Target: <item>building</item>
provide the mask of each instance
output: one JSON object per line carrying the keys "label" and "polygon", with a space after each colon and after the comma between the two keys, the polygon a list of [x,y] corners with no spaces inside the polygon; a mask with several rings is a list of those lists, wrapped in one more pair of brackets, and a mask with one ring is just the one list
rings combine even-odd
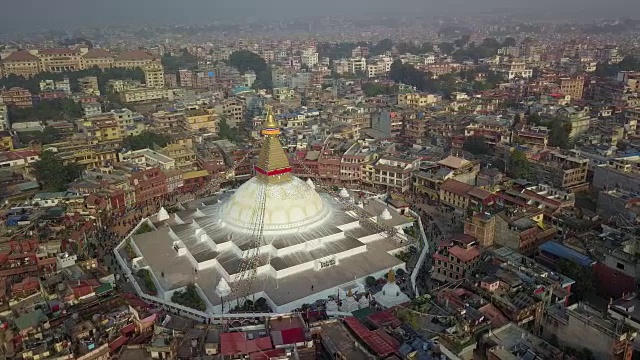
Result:
{"label": "building", "polygon": [[633,353],[633,342],[638,332],[623,321],[617,320],[621,317],[611,317],[582,303],[566,307],[560,304],[555,304],[547,309],[544,320],[543,337],[548,338],[554,336],[561,346],[577,349],[587,348],[596,360],[630,360]]}
{"label": "building", "polygon": [[243,127],[245,120],[245,115],[246,107],[240,100],[234,99],[228,99],[223,102],[222,107],[222,113],[227,123],[231,127]]}
{"label": "building", "polygon": [[438,96],[433,94],[419,93],[402,93],[397,95],[397,101],[398,105],[405,106],[425,107],[434,104],[442,99]]}
{"label": "building", "polygon": [[31,93],[29,90],[17,87],[14,87],[7,90],[3,90],[0,92],[0,96],[3,100],[4,104],[8,106],[14,106],[20,108],[27,108],[33,106],[33,98]]}
{"label": "building", "polygon": [[138,150],[133,150],[119,153],[118,156],[119,161],[124,162],[131,162],[143,168],[158,168],[163,171],[176,169],[176,165],[174,159],[150,149],[142,149]]}
{"label": "building", "polygon": [[142,88],[132,88],[134,89],[129,89],[122,92],[120,94],[121,99],[126,103],[131,103],[148,102],[168,100],[171,101],[173,100],[173,91],[168,89]]}
{"label": "building", "polygon": [[194,108],[196,109],[186,110],[183,119],[183,125],[186,130],[194,132],[199,132],[199,131],[217,134],[218,130],[218,116],[214,112],[210,110],[206,110],[199,108]]}
{"label": "building", "polygon": [[106,50],[98,48],[91,48],[86,53],[81,56],[80,63],[81,69],[89,69],[93,67],[97,67],[103,70],[114,66],[115,58],[113,54]]}
{"label": "building", "polygon": [[460,280],[468,276],[470,272],[476,267],[480,259],[480,252],[478,248],[476,239],[467,235],[459,235],[447,241],[439,243],[433,257],[433,270],[431,278],[436,281],[444,283]]}
{"label": "building", "polygon": [[89,95],[100,96],[100,92],[99,88],[98,79],[96,76],[86,76],[88,77],[78,78],[78,85],[80,92]]}
{"label": "building", "polygon": [[126,51],[118,55],[115,59],[114,63],[114,67],[119,67],[132,69],[139,68],[143,69],[147,66],[155,62],[159,62],[159,59],[148,53],[140,50],[134,50],[130,51]]}
{"label": "building", "polygon": [[579,100],[583,97],[585,78],[579,75],[575,77],[563,77],[558,80],[560,93],[571,96],[571,100]]}
{"label": "building", "polygon": [[0,98],[0,129],[5,130],[6,130],[10,129],[11,125],[8,116],[8,111],[7,104],[4,103],[1,97]]}
{"label": "building", "polygon": [[539,157],[531,163],[538,176],[541,181],[557,188],[570,192],[584,188],[587,184],[587,176],[589,160],[574,156],[558,151],[546,151],[541,153]]}
{"label": "building", "polygon": [[500,360],[525,359],[564,360],[564,352],[519,326],[513,323],[509,323],[499,328],[491,330],[480,339],[478,343],[478,347],[474,350],[477,359]]}
{"label": "building", "polygon": [[132,173],[130,177],[130,185],[135,189],[135,198],[137,204],[144,204],[166,195],[167,193],[168,187],[166,175],[158,167],[152,167],[144,170]]}
{"label": "building", "polygon": [[[242,293],[249,293],[257,298],[262,297],[274,312],[286,312],[338,292],[344,292],[361,285],[367,276],[379,278],[406,265],[392,254],[409,246],[388,237],[382,229],[407,227],[413,225],[413,220],[388,210],[383,202],[373,199],[357,211],[366,211],[366,218],[373,217],[378,225],[374,228],[362,226],[360,218],[342,210],[340,202],[327,194],[317,194],[311,181],[306,182],[292,175],[290,165],[278,137],[280,131],[274,116],[268,113],[262,132],[265,138],[254,169],[257,175],[234,191],[221,194],[217,201],[171,215],[164,210],[151,217],[149,225],[158,230],[138,234],[120,244],[120,248],[129,244],[151,275],[158,290],[156,296],[165,303],[171,302],[171,291],[183,288],[188,281],[194,283],[207,310],[201,312],[185,308],[182,313],[197,319],[204,319],[213,313],[227,312],[236,301],[238,293],[232,291],[237,285],[246,286]],[[254,282],[238,284],[246,273],[239,267],[244,251],[259,251],[252,243],[256,226],[261,226],[264,245],[272,250],[267,262],[256,265]],[[129,280],[135,281],[130,264],[118,249],[115,253]],[[345,190],[341,192],[341,199],[353,196]],[[144,299],[152,299],[145,292]]]}
{"label": "building", "polygon": [[508,210],[502,212],[495,217],[494,243],[498,245],[504,246],[522,254],[530,254],[536,251],[541,244],[555,237],[557,231],[556,227],[543,221],[544,217],[544,212],[536,208],[528,208],[530,209]]}
{"label": "building", "polygon": [[18,51],[10,53],[10,55],[3,59],[1,65],[5,76],[10,74],[29,78],[37,74],[42,71],[41,68],[40,59],[28,51]]}
{"label": "building", "polygon": [[39,59],[41,64],[39,69],[43,72],[49,72],[56,73],[74,71],[80,70],[81,66],[81,60],[82,53],[80,49],[64,48],[52,48],[50,49],[44,49],[37,51],[36,55]]}
{"label": "building", "polygon": [[165,87],[165,83],[164,70],[162,64],[154,62],[147,65],[143,69],[145,76],[145,83],[147,87],[152,88],[157,88],[161,89]]}

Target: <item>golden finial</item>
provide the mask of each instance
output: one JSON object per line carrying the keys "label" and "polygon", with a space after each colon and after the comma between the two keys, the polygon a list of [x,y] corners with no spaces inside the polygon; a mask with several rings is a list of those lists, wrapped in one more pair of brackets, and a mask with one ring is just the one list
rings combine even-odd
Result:
{"label": "golden finial", "polygon": [[353,296],[352,291],[353,290],[349,289],[347,295],[347,297],[352,297]]}
{"label": "golden finial", "polygon": [[273,114],[272,108],[271,104],[266,106],[267,113],[265,122],[263,125],[263,129],[262,133],[265,135],[277,135],[279,132],[279,128],[278,123],[277,123]]}
{"label": "golden finial", "polygon": [[387,278],[388,283],[394,283],[395,281],[395,273],[393,269],[390,269],[388,273]]}

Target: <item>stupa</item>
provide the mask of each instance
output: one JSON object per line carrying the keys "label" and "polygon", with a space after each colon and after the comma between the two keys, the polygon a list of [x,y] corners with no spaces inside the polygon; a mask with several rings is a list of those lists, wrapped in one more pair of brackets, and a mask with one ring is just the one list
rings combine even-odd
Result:
{"label": "stupa", "polygon": [[359,309],[358,303],[353,294],[351,290],[349,290],[346,296],[342,301],[342,303],[340,307],[340,311],[343,312],[351,312],[355,311]]}
{"label": "stupa", "polygon": [[[171,302],[171,295],[192,282],[198,287],[207,306],[207,313],[228,312],[241,294],[257,300],[262,296],[274,312],[287,312],[337,293],[342,288],[353,288],[354,283],[363,284],[367,276],[380,277],[389,271],[405,267],[405,263],[392,255],[405,249],[409,244],[397,242],[380,229],[362,224],[362,220],[328,193],[318,193],[310,180],[304,181],[293,175],[288,159],[278,139],[280,131],[273,115],[268,113],[262,132],[264,138],[255,168],[255,176],[234,191],[225,192],[206,199],[198,199],[182,205],[184,209],[167,216],[164,211],[149,218],[157,230],[134,235],[124,240],[116,250],[118,260],[124,268],[129,266],[125,249],[129,243],[140,260],[141,267],[150,271],[157,286],[158,297],[165,302]],[[385,225],[399,229],[412,226],[412,219],[392,211],[384,220]],[[250,286],[239,295],[234,289],[240,288],[238,280],[247,276],[243,268],[247,258],[254,259],[255,272],[251,276]],[[363,206],[373,222],[385,210],[386,204],[374,199]],[[340,195],[348,194],[344,188]]]}
{"label": "stupa", "polygon": [[410,301],[410,299],[407,295],[403,293],[399,286],[396,284],[395,277],[395,273],[393,270],[389,270],[387,277],[387,283],[383,286],[382,290],[374,295],[374,297],[377,303],[386,308],[390,308]]}

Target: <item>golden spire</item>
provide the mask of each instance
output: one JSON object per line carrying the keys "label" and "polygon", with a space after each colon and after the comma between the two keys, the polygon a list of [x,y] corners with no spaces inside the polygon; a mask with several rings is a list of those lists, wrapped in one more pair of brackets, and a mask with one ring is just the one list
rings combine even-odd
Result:
{"label": "golden spire", "polygon": [[268,183],[275,183],[287,181],[291,180],[291,168],[287,157],[278,138],[280,131],[278,123],[277,123],[270,107],[267,107],[267,115],[261,133],[265,136],[255,169],[258,178]]}
{"label": "golden spire", "polygon": [[388,283],[395,283],[395,273],[393,269],[390,269],[388,273],[387,278]]}
{"label": "golden spire", "polygon": [[265,122],[263,125],[262,135],[278,135],[280,132],[278,123],[276,121],[272,111],[272,107],[271,106],[267,106],[267,113]]}

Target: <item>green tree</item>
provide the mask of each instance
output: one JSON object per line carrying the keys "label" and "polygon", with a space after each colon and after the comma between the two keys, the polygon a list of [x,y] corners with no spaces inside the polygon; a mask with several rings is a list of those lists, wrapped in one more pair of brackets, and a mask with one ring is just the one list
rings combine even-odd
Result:
{"label": "green tree", "polygon": [[143,131],[141,134],[133,136],[127,136],[123,141],[123,147],[127,150],[138,150],[148,148],[153,149],[155,144],[156,145],[162,148],[166,146],[170,141],[169,135],[161,134],[149,131]]}
{"label": "green tree", "polygon": [[508,176],[515,179],[526,179],[531,177],[531,168],[528,160],[525,153],[522,150],[514,149],[511,153],[509,159],[507,173]]}
{"label": "green tree", "polygon": [[376,285],[376,279],[372,276],[367,276],[365,279],[365,283],[368,287],[372,287]]}
{"label": "green tree", "polygon": [[571,140],[569,136],[571,131],[571,122],[565,121],[559,119],[555,119],[552,121],[551,128],[549,134],[549,145],[566,149],[570,148],[571,144]]}
{"label": "green tree", "polygon": [[256,75],[256,81],[255,85],[259,88],[265,88],[269,89],[273,88],[272,83],[271,72],[265,60],[257,54],[246,50],[239,50],[241,51],[236,51],[231,54],[228,62],[230,66],[234,67],[242,73],[244,73],[250,70],[254,71]]}
{"label": "green tree", "polygon": [[438,45],[438,49],[444,54],[451,54],[454,52],[455,48],[454,44],[452,43],[444,42],[439,44]]}
{"label": "green tree", "polygon": [[181,305],[201,311],[206,310],[206,306],[204,302],[198,293],[194,284],[190,282],[183,291],[178,291],[174,292],[170,300]]}
{"label": "green tree", "polygon": [[238,130],[229,126],[226,120],[227,119],[222,118],[219,123],[219,128],[218,137],[229,140],[229,141],[236,142],[240,139],[239,138]]}
{"label": "green tree", "polygon": [[513,37],[506,37],[502,44],[502,47],[512,47],[516,46],[517,42],[516,41]]}
{"label": "green tree", "polygon": [[34,163],[34,173],[43,190],[48,191],[63,191],[67,189],[68,184],[78,178],[81,173],[81,169],[78,164],[72,163],[66,165],[51,151],[43,151],[38,161]]}
{"label": "green tree", "polygon": [[174,56],[168,53],[164,54],[161,59],[161,62],[166,71],[170,73],[175,73],[182,69],[187,69],[192,70],[196,68],[198,64],[198,60],[196,56],[189,53],[187,49],[181,49],[180,55]]}
{"label": "green tree", "polygon": [[542,122],[542,119],[539,114],[535,113],[531,113],[527,118],[527,122],[529,125],[536,126],[540,126]]}
{"label": "green tree", "polygon": [[476,155],[488,154],[490,152],[490,148],[486,141],[485,137],[481,135],[477,136],[472,136],[467,138],[463,144],[463,150]]}
{"label": "green tree", "polygon": [[596,281],[595,274],[593,268],[581,266],[572,261],[561,259],[555,264],[558,272],[574,280],[576,282],[571,286],[572,296],[572,302],[580,301],[593,292],[595,289],[594,285]]}
{"label": "green tree", "polygon": [[42,132],[37,133],[36,138],[36,139],[40,144],[44,145],[53,143],[61,140],[63,138],[62,137],[58,129],[55,128],[50,126],[48,126],[44,128]]}
{"label": "green tree", "polygon": [[392,50],[393,46],[393,41],[390,39],[383,39],[369,49],[370,51],[370,55],[374,56],[383,54],[384,53]]}
{"label": "green tree", "polygon": [[366,96],[371,97],[381,95],[389,95],[397,93],[397,87],[385,84],[378,83],[372,82],[366,82],[361,85],[362,90]]}

